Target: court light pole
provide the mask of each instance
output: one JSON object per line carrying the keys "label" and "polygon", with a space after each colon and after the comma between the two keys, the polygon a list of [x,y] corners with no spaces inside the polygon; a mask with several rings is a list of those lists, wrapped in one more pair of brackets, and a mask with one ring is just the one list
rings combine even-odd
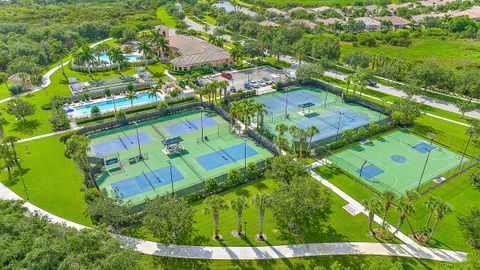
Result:
{"label": "court light pole", "polygon": [[[431,151],[431,149],[427,149],[428,152],[427,157],[424,164],[421,175],[419,180],[418,185],[416,190],[418,191],[421,185],[422,179],[423,177],[427,166]],[[431,139],[430,144],[431,145],[433,144],[433,140],[434,138],[433,134],[428,134],[429,138]]]}
{"label": "court light pole", "polygon": [[324,106],[326,109],[327,103],[327,97],[328,91],[325,90],[325,99]]}
{"label": "court light pole", "polygon": [[247,171],[247,142],[245,138],[244,140],[244,168],[246,174]]}
{"label": "court light pole", "polygon": [[246,239],[247,235],[247,221],[244,221],[244,236]]}
{"label": "court light pole", "polygon": [[139,123],[135,122],[136,130],[137,143],[139,152],[139,158],[142,159],[143,159],[143,157],[141,149],[140,141],[139,139],[138,124]]}
{"label": "court light pole", "polygon": [[167,161],[169,165],[170,176],[171,188],[172,192],[172,196],[174,196],[174,192],[173,177],[172,168],[172,164],[170,160],[167,160]]}
{"label": "court light pole", "polygon": [[286,94],[285,105],[285,118],[287,118],[288,114],[288,106],[287,108],[288,100],[288,93]]}
{"label": "court light pole", "polygon": [[340,126],[342,115],[344,114],[343,112],[339,112],[339,121],[337,126],[336,141],[338,141],[338,138]]}
{"label": "court light pole", "polygon": [[204,138],[204,132],[203,117],[203,111],[201,111],[201,119],[200,117],[201,123],[201,139],[203,142]]}

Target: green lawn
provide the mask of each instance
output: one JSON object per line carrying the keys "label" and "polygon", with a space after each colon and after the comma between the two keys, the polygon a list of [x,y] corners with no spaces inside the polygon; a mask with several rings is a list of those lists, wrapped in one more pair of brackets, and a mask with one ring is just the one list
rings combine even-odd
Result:
{"label": "green lawn", "polygon": [[[298,269],[302,270],[313,269],[320,266],[326,269],[345,269],[343,268],[329,268],[335,263],[339,263],[344,267],[349,267],[349,269],[358,269],[362,266],[369,269],[402,269],[428,270],[442,266],[446,267],[454,264],[427,260],[388,256],[325,256],[268,260],[198,260],[157,257],[144,255],[143,257],[147,269],[228,269],[264,269],[273,270]],[[390,268],[391,264],[395,264]]]}
{"label": "green lawn", "polygon": [[212,25],[216,25],[216,19],[208,15],[205,15],[204,18],[204,20],[208,23]]}
{"label": "green lawn", "polygon": [[397,56],[412,61],[432,61],[444,66],[453,68],[466,66],[476,66],[480,65],[480,42],[475,40],[452,40],[448,39],[444,40],[440,38],[429,37],[415,38],[412,45],[408,47],[402,47],[387,45],[380,45],[373,47],[362,46],[354,47],[351,43],[341,42],[341,52],[342,58],[355,50],[360,50],[372,53],[383,53],[386,55]]}
{"label": "green lawn", "polygon": [[[0,99],[3,99],[11,96],[11,95],[8,89],[6,84],[5,83],[1,83],[3,84],[0,84]],[[12,85],[11,81],[10,83],[9,81],[9,86]]]}
{"label": "green lawn", "polygon": [[[333,212],[330,218],[328,226],[320,230],[298,238],[294,238],[287,234],[281,232],[275,225],[272,219],[271,212],[267,210],[265,219],[264,228],[268,241],[266,242],[261,242],[254,240],[253,234],[258,232],[258,211],[255,207],[251,207],[244,212],[243,220],[247,221],[247,240],[235,238],[231,235],[230,231],[236,228],[236,213],[231,209],[220,212],[220,233],[225,241],[224,245],[231,246],[245,246],[274,245],[298,243],[327,242],[361,241],[372,242],[376,242],[376,239],[368,235],[368,231],[367,216],[360,214],[356,216],[351,216],[347,211],[341,208],[347,203],[342,199],[333,193],[331,193],[334,203],[332,208]],[[202,200],[192,204],[196,211],[195,218],[195,222],[196,233],[192,244],[201,245],[213,245],[217,246],[221,243],[212,239],[213,231],[213,218],[209,215],[205,215],[201,212],[205,205]],[[271,194],[276,185],[272,179],[255,181],[234,189],[222,193],[228,203],[235,197],[241,195],[246,196],[249,200],[258,193],[262,192]],[[156,240],[153,236],[149,234],[147,229],[143,227],[135,227],[124,232],[125,234],[150,240]],[[320,188],[324,187],[319,184]]]}
{"label": "green lawn", "polygon": [[[431,245],[435,247],[469,251],[470,249],[463,237],[456,221],[456,215],[467,213],[468,209],[480,200],[480,191],[476,190],[470,185],[469,172],[468,172],[453,179],[427,195],[429,196],[436,196],[448,201],[453,206],[454,211],[445,217],[440,223]],[[412,130],[420,132],[434,132],[436,141],[444,144],[453,149],[458,151],[468,139],[465,133],[466,127],[428,116],[422,116],[415,124]],[[324,167],[315,169],[318,173],[358,201],[361,201],[369,198],[375,194],[364,184],[330,168]],[[426,209],[423,203],[427,197],[423,196],[416,204],[416,213],[409,219],[415,229],[421,229],[425,221]],[[396,224],[398,217],[398,213],[393,210],[388,219],[390,223]],[[471,155],[474,151],[478,155],[479,150],[473,146],[468,151]],[[407,234],[411,233],[407,226],[404,226],[402,231]]]}
{"label": "green lawn", "polygon": [[[16,147],[22,166],[26,172],[24,174],[25,183],[28,191],[29,201],[35,205],[61,217],[86,225],[92,225],[90,218],[85,216],[86,205],[83,199],[83,178],[79,170],[73,161],[64,157],[65,145],[59,141],[61,135],[54,136],[23,143],[18,143]],[[24,199],[27,198],[21,181],[15,172],[13,180],[8,180],[8,174],[5,172],[0,175],[0,180]]]}
{"label": "green lawn", "polygon": [[176,27],[176,23],[175,18],[168,14],[166,10],[166,6],[160,6],[156,11],[157,18],[159,18],[167,27],[174,28]]}

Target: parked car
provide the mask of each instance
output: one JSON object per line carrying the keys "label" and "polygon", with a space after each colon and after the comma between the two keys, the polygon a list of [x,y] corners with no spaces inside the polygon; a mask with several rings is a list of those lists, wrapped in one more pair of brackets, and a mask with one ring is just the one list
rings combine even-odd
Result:
{"label": "parked car", "polygon": [[372,80],[367,78],[366,81],[368,86],[375,87],[377,86],[377,83],[376,82]]}
{"label": "parked car", "polygon": [[236,93],[237,91],[235,87],[231,87],[229,91],[232,93]]}
{"label": "parked car", "polygon": [[252,86],[251,82],[247,81],[245,81],[244,84],[244,88],[247,89],[251,89],[252,87]]}
{"label": "parked car", "polygon": [[227,79],[232,79],[233,77],[231,73],[227,72],[223,72],[222,71],[221,76]]}

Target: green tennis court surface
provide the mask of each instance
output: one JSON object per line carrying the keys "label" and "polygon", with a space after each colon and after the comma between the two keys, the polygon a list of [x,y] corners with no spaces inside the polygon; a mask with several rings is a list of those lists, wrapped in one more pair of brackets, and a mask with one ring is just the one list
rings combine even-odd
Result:
{"label": "green tennis court surface", "polygon": [[[91,149],[89,156],[95,157],[105,163],[105,171],[97,178],[97,183],[101,189],[115,192],[118,196],[135,204],[141,203],[147,198],[151,198],[172,191],[172,181],[175,192],[182,194],[189,193],[193,185],[196,191],[203,181],[225,174],[232,168],[243,168],[245,163],[260,162],[272,156],[270,152],[249,139],[245,140],[237,135],[229,133],[229,125],[224,119],[211,111],[194,111],[168,116],[160,119],[139,123],[138,128],[134,125],[110,130],[91,136]],[[166,147],[163,143],[167,139],[174,144],[179,143],[183,150],[175,154],[168,154],[164,152]],[[140,155],[141,150],[144,160],[134,159]],[[202,125],[204,132],[203,141],[201,135]]]}
{"label": "green tennis court surface", "polygon": [[340,97],[327,91],[322,90],[318,88],[307,86],[286,91],[269,93],[255,98],[257,102],[265,104],[267,112],[264,121],[264,125],[270,132],[275,133],[275,128],[278,124],[282,123],[288,126],[294,125],[305,129],[313,125],[319,129],[320,133],[314,136],[312,141],[315,142],[325,138],[339,134],[348,129],[354,129],[385,118],[386,116],[357,104],[351,103],[344,103]]}
{"label": "green tennis court surface", "polygon": [[[421,183],[422,185],[431,181],[459,165],[461,161],[461,156],[437,144],[432,144],[425,139],[405,131],[397,131],[388,135],[374,139],[364,144],[357,145],[352,148],[331,156],[327,158],[341,168],[381,192],[389,189],[395,191],[399,196],[408,190],[417,188],[429,151],[431,153],[423,175]],[[463,163],[467,161],[465,157]]]}

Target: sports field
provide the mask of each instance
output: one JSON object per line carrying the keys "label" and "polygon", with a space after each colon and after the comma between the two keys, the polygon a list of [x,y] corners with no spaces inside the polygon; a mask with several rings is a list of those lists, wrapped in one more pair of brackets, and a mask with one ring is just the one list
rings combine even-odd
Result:
{"label": "sports field", "polygon": [[[105,163],[105,170],[97,180],[99,187],[110,192],[115,192],[117,196],[126,200],[131,200],[133,204],[138,204],[149,198],[172,191],[172,182],[174,191],[183,194],[199,190],[203,181],[225,174],[232,168],[243,168],[245,163],[259,162],[273,155],[250,139],[245,140],[239,136],[229,133],[229,125],[224,119],[211,111],[192,111],[138,124],[138,131],[135,125],[119,128],[97,134],[91,137],[92,142],[90,155],[98,158]],[[177,142],[184,149],[177,153],[169,154],[164,152],[165,147],[163,143],[167,138],[174,146]],[[144,159],[138,159],[140,152]],[[202,125],[204,136],[202,140]]]}
{"label": "sports field", "polygon": [[397,131],[387,135],[374,139],[363,144],[359,144],[349,149],[328,157],[328,159],[341,168],[381,192],[389,189],[395,191],[398,195],[402,195],[405,191],[418,188],[420,178],[422,179],[420,183],[422,185],[442,176],[448,171],[468,161],[468,157],[461,160],[461,155],[453,152],[442,146],[432,143],[426,139],[404,131]]}
{"label": "sports field", "polygon": [[[371,123],[386,117],[386,116],[357,104],[349,103],[344,103],[340,97],[327,91],[314,87],[302,87],[286,91],[269,93],[255,98],[259,103],[265,104],[267,112],[264,121],[264,125],[270,132],[275,133],[275,128],[278,124],[282,123],[288,126],[296,125],[301,128],[306,129],[311,126],[315,126],[319,129],[320,133],[314,136],[312,142],[315,142],[320,140],[337,134],[341,134],[344,130],[357,128]],[[290,136],[287,132],[286,136],[291,140]]]}

